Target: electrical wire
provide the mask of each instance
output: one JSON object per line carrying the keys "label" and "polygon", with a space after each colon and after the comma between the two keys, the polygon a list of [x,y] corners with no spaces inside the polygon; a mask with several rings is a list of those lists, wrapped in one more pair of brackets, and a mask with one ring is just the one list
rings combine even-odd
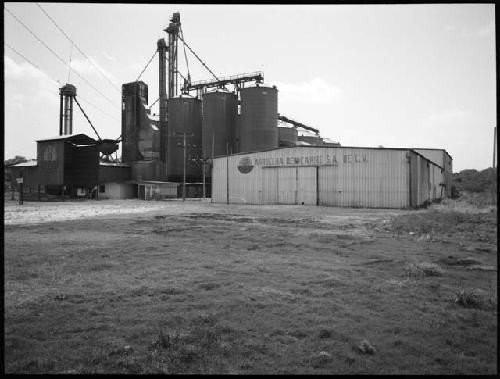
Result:
{"label": "electrical wire", "polygon": [[41,10],[50,20],[59,30],[84,57],[94,66],[97,70],[115,89],[121,93],[121,91],[106,75],[80,48],[78,46],[67,34],[55,21],[39,3],[35,3]]}
{"label": "electrical wire", "polygon": [[151,109],[160,99],[160,97],[159,97],[147,108]]}
{"label": "electrical wire", "polygon": [[[4,40],[4,44],[12,50],[19,56],[29,63],[30,64],[39,70],[42,71],[39,66],[38,66],[32,62],[23,55],[20,53],[14,48],[6,42]],[[49,77],[50,79],[55,81],[56,83],[57,81]]]}
{"label": "electrical wire", "polygon": [[[16,54],[25,60],[25,61],[33,66],[55,83],[60,84],[59,82],[48,75],[39,67],[23,55],[20,53],[14,48],[11,45],[4,41],[5,45],[15,52]],[[80,95],[78,95],[80,99],[84,100],[85,102],[99,111],[103,114],[115,120],[120,122],[120,120],[104,111],[100,108],[87,100]]]}
{"label": "electrical wire", "polygon": [[[44,46],[54,55],[66,66],[69,67],[68,63],[62,58],[52,49],[33,32],[10,10],[6,7],[4,5],[4,9],[8,11],[26,30]],[[115,103],[100,91],[96,88],[88,81],[76,71],[75,70],[75,74],[78,76],[88,85],[112,104],[116,107],[117,107],[116,103]]]}
{"label": "electrical wire", "polygon": [[155,52],[151,58],[147,63],[146,65],[137,78],[136,81],[138,81],[149,65],[152,61],[156,55],[156,54],[158,51],[159,50],[155,50]]}

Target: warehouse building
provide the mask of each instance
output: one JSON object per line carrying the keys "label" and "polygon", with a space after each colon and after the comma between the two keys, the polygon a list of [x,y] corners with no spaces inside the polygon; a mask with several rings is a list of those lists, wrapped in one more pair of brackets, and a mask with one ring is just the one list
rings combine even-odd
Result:
{"label": "warehouse building", "polygon": [[416,208],[446,197],[446,177],[444,168],[412,149],[314,146],[302,146],[273,149],[259,152],[222,156],[214,159],[212,177],[212,201],[219,203],[252,204],[278,204],[319,205],[345,207],[390,208]]}

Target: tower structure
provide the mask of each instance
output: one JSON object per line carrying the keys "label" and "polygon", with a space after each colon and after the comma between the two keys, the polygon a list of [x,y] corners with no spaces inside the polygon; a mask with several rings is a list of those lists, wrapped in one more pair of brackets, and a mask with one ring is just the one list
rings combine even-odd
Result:
{"label": "tower structure", "polygon": [[66,83],[59,91],[60,97],[60,116],[59,131],[59,135],[68,135],[72,134],[73,130],[73,102],[74,98],[77,94],[76,87],[71,84]]}

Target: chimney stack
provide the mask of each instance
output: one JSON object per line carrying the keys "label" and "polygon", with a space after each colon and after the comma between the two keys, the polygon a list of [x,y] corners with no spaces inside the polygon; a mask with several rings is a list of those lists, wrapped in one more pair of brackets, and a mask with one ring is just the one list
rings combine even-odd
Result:
{"label": "chimney stack", "polygon": [[60,116],[59,135],[67,135],[73,133],[73,100],[76,95],[76,87],[70,84],[65,84],[60,90]]}

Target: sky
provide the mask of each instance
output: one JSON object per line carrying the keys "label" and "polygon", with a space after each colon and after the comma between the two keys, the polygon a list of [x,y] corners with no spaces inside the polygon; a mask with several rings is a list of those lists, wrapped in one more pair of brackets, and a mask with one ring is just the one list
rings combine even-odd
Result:
{"label": "sky", "polygon": [[[158,39],[168,37],[164,31],[173,13],[180,12],[184,38],[211,70],[221,77],[257,71],[264,71],[264,84],[278,86],[278,113],[321,130],[321,136],[339,142],[344,146],[444,148],[453,158],[453,172],[469,169],[481,170],[492,166],[494,128],[496,124],[495,4],[307,5],[247,5],[38,3],[85,55],[81,54],[35,3],[8,3],[4,5],[4,151],[5,159],[20,155],[36,159],[36,140],[57,136],[59,131],[59,87],[68,82],[77,86],[77,98],[102,138],[118,138],[121,133],[121,84],[135,81],[155,52]],[[149,86],[149,105],[158,98],[158,59],[157,55],[140,78]],[[188,50],[188,62],[192,81],[211,79],[210,74]],[[75,109],[73,132],[96,136],[82,114]],[[59,60],[12,16],[6,7],[66,63]],[[179,71],[187,73],[183,47],[179,41]],[[38,67],[33,66],[16,53],[22,55]],[[151,112],[159,112],[156,104]]]}

